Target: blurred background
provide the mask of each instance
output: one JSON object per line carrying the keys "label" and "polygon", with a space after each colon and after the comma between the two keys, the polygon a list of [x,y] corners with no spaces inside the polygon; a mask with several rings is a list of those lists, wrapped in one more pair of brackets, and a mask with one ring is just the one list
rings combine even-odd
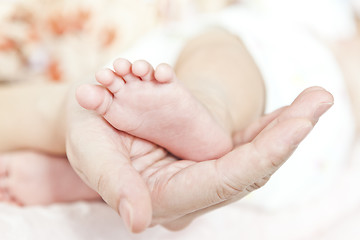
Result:
{"label": "blurred background", "polygon": [[[236,5],[258,15],[302,29],[311,34],[324,45],[340,56],[336,59],[341,67],[351,54],[351,69],[342,75],[349,74],[353,84],[349,88],[349,95],[353,103],[352,110],[355,116],[360,113],[360,106],[353,96],[358,94],[360,87],[360,74],[357,70],[360,63],[359,30],[360,0],[153,0],[17,0],[0,0],[0,84],[30,83],[42,81],[59,82],[74,82],[93,75],[95,71],[107,64],[113,59],[134,46],[151,32],[160,28],[171,28],[180,22],[186,22],[199,16],[211,16]],[[298,166],[288,167],[294,171],[274,179],[267,189],[238,203],[216,211],[200,218],[184,231],[176,233],[169,232],[161,227],[155,227],[140,235],[128,234],[117,215],[102,203],[92,203],[56,204],[51,206],[20,208],[14,206],[0,205],[0,227],[1,239],[50,239],[93,239],[267,239],[360,239],[360,191],[357,186],[360,181],[359,144],[356,136],[346,145],[347,157],[328,164],[327,159],[316,160],[317,167],[309,167],[308,179],[299,179],[295,173]],[[310,154],[309,149],[314,152],[320,150],[307,148],[307,155],[300,155],[296,158],[305,158]],[[347,124],[352,122],[338,116],[338,120]],[[331,149],[323,149],[328,155],[332,155]],[[307,144],[316,144],[317,138]],[[323,129],[321,134],[326,135],[327,130]],[[348,140],[334,139],[338,142]]]}

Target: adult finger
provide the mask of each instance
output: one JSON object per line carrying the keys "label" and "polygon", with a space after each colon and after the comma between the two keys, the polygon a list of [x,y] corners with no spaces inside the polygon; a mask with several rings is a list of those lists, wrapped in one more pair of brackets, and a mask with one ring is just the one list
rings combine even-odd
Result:
{"label": "adult finger", "polygon": [[247,127],[246,128],[235,133],[233,136],[234,145],[237,146],[242,145],[251,141],[271,122],[275,119],[284,111],[289,107],[285,106],[273,112],[268,114],[261,117],[257,120],[252,123]]}
{"label": "adult finger", "polygon": [[[301,116],[306,110],[309,100],[303,102],[303,99],[308,97],[307,95],[311,93],[312,98],[316,99],[318,94],[325,94],[328,96],[323,99],[323,101],[318,103],[323,105],[323,108],[328,108],[328,105],[333,105],[333,99],[331,94],[327,93],[323,88],[319,87],[310,87],[302,92],[294,101],[291,105],[303,105],[303,108],[299,107],[291,107],[290,111],[286,111],[290,106],[286,106],[281,108],[269,114],[263,116],[256,121],[252,123],[246,128],[234,134],[233,139],[235,146],[241,145],[248,142],[252,141],[262,130],[269,125],[269,123],[276,119],[276,121],[283,120],[292,117]],[[312,123],[313,122],[317,121],[318,117],[314,115],[311,119]],[[276,117],[280,116],[284,111],[285,113],[279,119]],[[321,110],[317,114],[317,115],[321,114]]]}
{"label": "adult finger", "polygon": [[[300,143],[312,129],[319,119],[319,117],[327,111],[333,105],[333,98],[331,94],[322,88],[318,87],[312,87],[304,91],[295,99],[293,103],[259,133],[252,142],[236,149],[217,161],[217,169],[224,188],[224,199],[228,198],[225,196],[236,194],[241,191],[249,192],[264,185],[272,174],[287,160]],[[232,189],[239,191],[230,191]]]}
{"label": "adult finger", "polygon": [[92,188],[99,193],[106,203],[119,213],[130,231],[135,232],[140,232],[146,229],[150,225],[152,217],[152,209],[150,193],[145,183],[140,175],[131,165],[124,142],[121,133],[102,121],[102,119],[91,118],[82,120],[80,125],[73,125],[71,133],[67,140],[67,152],[69,160],[74,169],[83,180]]}
{"label": "adult finger", "polygon": [[[334,99],[332,95],[321,87],[311,87],[306,89],[301,93],[299,95],[293,102],[290,106],[292,106],[277,118],[276,118],[262,130],[262,133],[266,132],[267,129],[271,129],[275,125],[288,119],[297,118],[305,118],[309,120],[314,125],[316,124],[322,114],[324,114],[334,103]],[[316,109],[313,111],[309,110],[311,109]]]}

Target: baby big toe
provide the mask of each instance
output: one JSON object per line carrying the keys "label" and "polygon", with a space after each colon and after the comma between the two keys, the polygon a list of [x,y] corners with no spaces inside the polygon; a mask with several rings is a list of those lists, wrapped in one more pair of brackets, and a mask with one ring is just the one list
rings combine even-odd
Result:
{"label": "baby big toe", "polygon": [[112,102],[113,96],[106,89],[101,86],[95,85],[86,84],[79,87],[76,92],[76,98],[79,104],[84,108],[88,110],[95,110],[98,114],[105,115],[108,110]]}
{"label": "baby big toe", "polygon": [[146,61],[142,60],[138,60],[134,62],[132,66],[132,70],[133,74],[139,77],[143,80],[145,81],[149,81],[154,80],[154,70],[152,66]]}

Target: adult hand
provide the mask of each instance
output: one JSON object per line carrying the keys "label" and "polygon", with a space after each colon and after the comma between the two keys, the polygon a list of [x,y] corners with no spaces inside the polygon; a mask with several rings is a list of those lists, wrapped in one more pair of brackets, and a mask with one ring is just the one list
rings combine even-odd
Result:
{"label": "adult hand", "polygon": [[334,104],[332,95],[320,87],[314,87],[306,90],[300,94],[290,106],[282,108],[261,118],[233,137],[237,147],[222,158],[201,162],[196,162],[185,160],[177,160],[161,148],[153,144],[114,129],[99,116],[83,110],[74,102],[70,104],[69,110],[67,132],[67,151],[69,160],[75,170],[85,182],[100,194],[105,201],[120,214],[130,231],[135,232],[140,232],[152,225],[161,224],[171,229],[181,229],[187,225],[199,215],[242,198],[250,192],[263,186],[274,172],[284,163],[317,122],[320,116]]}

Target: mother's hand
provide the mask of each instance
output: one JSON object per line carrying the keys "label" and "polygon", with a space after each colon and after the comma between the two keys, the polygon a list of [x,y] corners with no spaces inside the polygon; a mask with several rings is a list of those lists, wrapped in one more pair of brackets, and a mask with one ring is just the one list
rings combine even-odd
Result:
{"label": "mother's hand", "polygon": [[98,192],[111,207],[118,211],[129,229],[134,232],[141,232],[151,225],[161,224],[172,229],[180,229],[184,227],[199,215],[242,198],[250,192],[263,186],[274,172],[286,161],[299,144],[311,130],[323,113],[332,106],[333,100],[331,94],[318,87],[313,87],[302,92],[292,104],[263,117],[255,122],[247,128],[234,136],[237,147],[222,158],[201,162],[196,162],[185,160],[177,160],[161,148],[153,144],[116,130],[109,125],[100,117],[81,109],[75,104],[71,104],[68,125],[67,150],[69,160],[76,171],[88,185]]}

